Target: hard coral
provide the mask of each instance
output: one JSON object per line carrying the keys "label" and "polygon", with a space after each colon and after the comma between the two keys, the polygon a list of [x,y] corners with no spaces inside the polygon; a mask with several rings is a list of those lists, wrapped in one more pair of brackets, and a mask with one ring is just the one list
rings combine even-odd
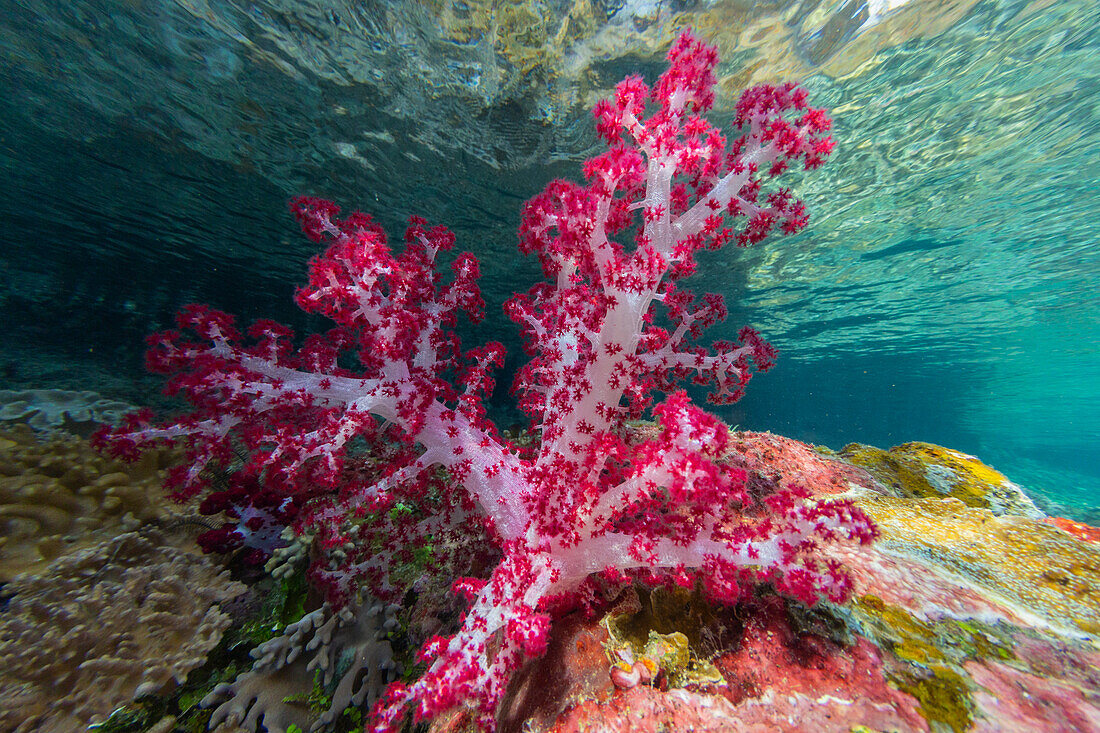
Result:
{"label": "hard coral", "polygon": [[13,594],[0,621],[0,729],[25,733],[68,733],[105,720],[117,707],[140,696],[161,691],[183,681],[189,671],[202,664],[230,621],[217,605],[242,593],[244,588],[202,556],[165,546],[159,533],[129,533],[59,560],[43,575],[22,575],[5,586],[5,594]]}
{"label": "hard coral", "polygon": [[[592,604],[596,583],[700,584],[714,601],[737,602],[762,580],[805,602],[846,597],[850,582],[842,566],[819,552],[823,544],[841,540],[868,543],[875,527],[848,499],[811,500],[810,491],[783,481],[749,488],[744,469],[720,463],[729,443],[728,429],[675,389],[684,379],[712,386],[712,402],[738,400],[754,369],[770,369],[776,352],[749,326],[707,348],[695,342],[727,313],[719,295],[694,296],[674,283],[695,270],[698,250],[757,243],[775,229],[792,234],[807,224],[806,206],[773,180],[791,165],[816,169],[833,148],[826,113],[807,106],[805,91],[792,84],[752,87],[738,101],[732,141],[703,117],[713,101],[715,50],[685,31],[668,51],[669,68],[652,87],[632,76],[595,108],[597,128],[609,148],[585,164],[586,185],[556,180],[524,207],[519,249],[539,256],[547,280],[508,300],[505,311],[521,328],[530,358],[513,386],[540,442],[524,447],[509,443],[486,418],[484,399],[494,388],[490,370],[503,359],[499,343],[464,351],[454,329],[459,311],[479,320],[482,311],[477,260],[467,252],[454,258],[449,281],[434,272],[436,256],[454,245],[452,233],[413,217],[401,253],[391,250],[380,227],[362,213],[339,219],[337,206],[319,199],[297,198],[291,206],[307,236],[329,246],[310,265],[309,282],[295,296],[300,307],[336,323],[296,348],[291,331],[271,321],[257,321],[243,338],[227,314],[191,305],[177,317],[180,330],[153,337],[147,363],[196,408],[181,420],[157,427],[142,413],[100,439],[123,456],[159,439],[184,439],[190,463],[170,477],[182,497],[210,491],[208,465],[226,465],[240,447],[250,455],[235,478],[254,512],[289,510],[296,530],[315,537],[310,577],[334,606],[358,602],[363,587],[382,597],[397,590],[390,570],[430,548],[429,571],[458,567],[478,546],[501,558],[488,576],[459,577],[453,589],[471,602],[457,633],[427,640],[417,657],[428,669],[413,683],[393,683],[374,712],[377,729],[398,727],[408,707],[419,721],[463,705],[488,729],[514,669],[546,649],[552,616],[567,607]],[[627,421],[651,410],[660,427],[641,443],[627,440]],[[238,526],[276,536],[276,527],[252,527],[246,508],[237,508]],[[259,507],[254,489],[279,500]],[[386,461],[370,463],[364,457],[384,449]],[[653,407],[654,392],[668,395]]]}
{"label": "hard coral", "polygon": [[172,458],[167,450],[149,450],[139,461],[127,463],[106,457],[93,450],[85,439],[56,433],[44,441],[25,426],[15,426],[12,430],[0,431],[0,583],[21,574],[42,572],[50,562],[61,555],[80,550],[146,524],[170,522],[182,513],[166,501],[161,487],[166,469]]}
{"label": "hard coral", "polygon": [[61,428],[86,435],[103,423],[116,424],[126,414],[135,410],[133,405],[104,397],[97,392],[45,389],[26,390],[0,390],[0,421],[23,421],[36,431],[50,432]]}

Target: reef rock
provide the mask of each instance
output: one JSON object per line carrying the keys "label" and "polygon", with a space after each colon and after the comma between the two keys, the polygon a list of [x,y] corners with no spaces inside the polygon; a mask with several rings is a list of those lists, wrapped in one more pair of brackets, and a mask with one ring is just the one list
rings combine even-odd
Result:
{"label": "reef rock", "polygon": [[[557,621],[549,651],[515,678],[498,720],[501,731],[578,731],[954,731],[1100,731],[1100,529],[1063,519],[1045,517],[1018,486],[971,455],[924,443],[910,443],[887,451],[854,444],[837,453],[766,433],[736,433],[728,460],[750,471],[752,481],[801,482],[819,495],[848,494],[877,521],[882,534],[870,552],[833,551],[852,571],[855,592],[846,604],[823,603],[811,609],[761,588],[753,599],[732,608],[719,607],[686,590],[627,591],[604,618],[586,619],[579,613]],[[650,682],[613,682],[612,669],[645,656],[654,639],[687,639],[687,664],[659,662]],[[462,729],[458,719],[437,722],[435,731]]]}

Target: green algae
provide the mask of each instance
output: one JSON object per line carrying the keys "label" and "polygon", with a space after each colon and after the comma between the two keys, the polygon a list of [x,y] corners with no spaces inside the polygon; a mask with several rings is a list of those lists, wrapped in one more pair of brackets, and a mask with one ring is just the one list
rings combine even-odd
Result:
{"label": "green algae", "polygon": [[931,723],[939,723],[957,733],[964,733],[971,728],[973,721],[973,703],[970,692],[970,687],[961,675],[946,667],[935,665],[928,668],[930,675],[924,679],[914,676],[893,679],[900,690],[916,698],[919,702],[918,711]]}
{"label": "green algae", "polygon": [[711,637],[726,624],[699,589],[671,588],[660,587],[650,590],[638,587],[638,596],[641,606],[637,612],[613,617],[611,621],[616,635],[637,649],[644,648],[651,630],[661,634],[679,632],[687,637],[689,647],[696,650],[703,648]]}
{"label": "green algae", "polygon": [[1015,658],[1012,640],[1005,629],[972,619],[964,620],[946,618],[933,621],[920,620],[902,608],[890,605],[873,595],[866,595],[853,600],[852,607],[863,630],[894,660],[884,659],[888,678],[900,690],[914,697],[919,703],[918,710],[929,722],[960,733],[971,728],[975,706],[971,693],[974,685],[964,666],[966,662],[992,659],[1003,661]]}
{"label": "green algae", "polygon": [[[317,717],[331,709],[333,702],[333,695],[339,680],[343,673],[338,671],[330,685],[326,687],[323,683],[323,674],[322,670],[315,670],[312,687],[310,691],[284,697],[281,702],[291,705],[296,704],[306,707]],[[350,733],[362,730],[362,713],[356,706],[350,706],[342,711],[336,718],[333,724],[336,729]],[[292,729],[302,730],[297,726],[291,723],[286,733],[291,733]]]}

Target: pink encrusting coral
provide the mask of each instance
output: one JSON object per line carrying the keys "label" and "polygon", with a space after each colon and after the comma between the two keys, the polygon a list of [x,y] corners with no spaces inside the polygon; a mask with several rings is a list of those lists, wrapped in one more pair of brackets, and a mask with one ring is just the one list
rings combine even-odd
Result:
{"label": "pink encrusting coral", "polygon": [[[323,551],[313,562],[311,578],[334,604],[353,598],[362,587],[385,594],[387,568],[425,539],[483,533],[500,554],[489,578],[460,577],[454,587],[471,601],[457,634],[428,641],[418,655],[428,670],[411,684],[393,683],[373,713],[378,730],[395,726],[410,706],[420,720],[462,704],[488,729],[514,669],[546,648],[552,612],[588,600],[598,580],[701,585],[714,600],[736,602],[762,580],[805,602],[846,597],[850,582],[844,568],[816,552],[820,541],[871,541],[876,531],[870,520],[847,500],[809,501],[809,493],[792,484],[763,494],[746,489],[745,472],[717,461],[729,448],[729,429],[674,389],[684,380],[711,385],[714,403],[738,400],[754,368],[769,369],[776,353],[751,327],[708,348],[694,344],[704,329],[727,315],[719,295],[696,299],[674,283],[694,271],[696,251],[758,242],[776,227],[789,234],[806,226],[805,206],[771,181],[794,163],[813,170],[833,149],[827,114],[807,106],[805,91],[793,85],[753,87],[741,96],[735,122],[743,132],[731,142],[702,116],[713,102],[715,50],[685,31],[668,52],[670,67],[651,89],[639,77],[626,78],[594,112],[608,150],[585,163],[586,184],[556,180],[524,207],[519,248],[540,258],[547,279],[506,302],[506,313],[521,327],[530,358],[513,387],[540,441],[523,449],[504,439],[487,419],[483,404],[504,351],[496,342],[465,351],[454,331],[458,310],[478,320],[483,309],[475,257],[458,255],[446,280],[435,269],[436,255],[454,244],[452,233],[413,218],[400,254],[391,250],[380,227],[361,213],[341,219],[330,202],[301,197],[291,205],[306,234],[329,248],[311,262],[309,283],[296,294],[301,308],[330,317],[336,326],[295,348],[290,330],[271,321],[257,322],[243,339],[228,316],[193,305],[180,314],[181,329],[153,338],[149,363],[196,407],[189,416],[158,428],[139,416],[103,439],[124,454],[157,439],[187,438],[190,466],[173,477],[183,495],[205,491],[209,462],[226,466],[234,450],[249,454],[227,497],[263,499],[250,510],[234,506],[266,538],[269,519],[292,512],[297,531],[315,534]],[[626,422],[651,410],[660,428],[645,440],[630,440]],[[360,464],[363,445],[387,446],[384,460]],[[404,511],[428,501],[432,512]],[[386,537],[385,547],[363,537]],[[668,395],[652,407],[655,392]]]}

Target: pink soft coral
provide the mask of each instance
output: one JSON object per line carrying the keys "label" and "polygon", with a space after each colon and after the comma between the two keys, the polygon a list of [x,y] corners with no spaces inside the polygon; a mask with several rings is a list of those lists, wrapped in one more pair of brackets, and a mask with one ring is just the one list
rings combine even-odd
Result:
{"label": "pink soft coral", "polygon": [[[421,720],[457,705],[468,706],[488,729],[514,668],[546,647],[551,609],[584,601],[597,579],[702,585],[715,599],[734,602],[760,580],[804,601],[844,598],[850,585],[844,570],[816,554],[818,542],[840,539],[868,542],[876,533],[869,519],[846,500],[813,501],[793,485],[762,497],[746,491],[744,471],[721,464],[729,430],[673,389],[683,379],[712,385],[715,403],[739,398],[753,368],[769,369],[775,352],[751,327],[707,349],[692,342],[727,313],[719,296],[698,300],[672,283],[694,271],[696,251],[758,242],[777,226],[789,234],[806,226],[806,207],[786,190],[768,184],[794,162],[815,169],[833,149],[826,113],[807,107],[805,91],[792,85],[754,87],[741,95],[735,122],[744,131],[731,142],[702,116],[713,102],[715,50],[685,31],[667,54],[671,65],[652,88],[631,76],[594,110],[599,131],[610,148],[585,164],[586,185],[556,180],[525,206],[519,248],[538,255],[548,279],[507,302],[507,313],[522,329],[530,358],[514,387],[542,442],[524,450],[503,440],[486,418],[483,403],[503,353],[499,343],[464,352],[454,332],[456,311],[481,317],[477,260],[467,253],[456,258],[447,283],[435,271],[436,254],[453,246],[453,234],[413,218],[400,255],[390,249],[380,228],[361,213],[340,220],[334,204],[301,198],[292,205],[307,235],[330,246],[311,263],[309,284],[296,295],[300,307],[332,318],[336,326],[293,349],[290,331],[270,321],[257,322],[245,344],[226,315],[195,307],[184,310],[179,323],[200,340],[175,332],[154,338],[149,362],[198,408],[190,416],[161,428],[134,422],[106,439],[122,450],[154,439],[186,436],[191,464],[173,479],[184,495],[204,489],[203,467],[243,447],[251,458],[241,470],[296,508],[298,529],[317,533],[322,551],[310,574],[334,602],[350,597],[364,584],[384,593],[387,567],[419,540],[449,532],[486,533],[503,556],[488,579],[460,578],[455,587],[472,601],[457,634],[430,640],[419,653],[428,670],[412,684],[393,684],[374,712],[378,730],[397,725],[409,704]],[[652,409],[660,428],[651,439],[631,442],[625,421],[645,413],[655,392],[672,393]],[[371,467],[351,465],[348,445],[361,438],[391,451]],[[362,540],[367,520],[388,539],[383,551]],[[381,510],[402,507],[432,502],[432,513]],[[669,328],[654,324],[661,305]],[[620,242],[634,231],[632,247]]]}

